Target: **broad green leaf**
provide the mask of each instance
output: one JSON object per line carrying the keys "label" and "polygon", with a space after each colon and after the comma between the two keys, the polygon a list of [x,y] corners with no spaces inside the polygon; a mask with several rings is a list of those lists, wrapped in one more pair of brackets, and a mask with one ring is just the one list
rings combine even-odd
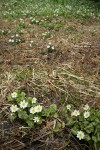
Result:
{"label": "broad green leaf", "polygon": [[87,134],[85,134],[85,139],[86,141],[90,141],[91,139],[91,137]]}
{"label": "broad green leaf", "polygon": [[97,142],[98,141],[96,136],[92,136],[92,140],[95,142]]}
{"label": "broad green leaf", "polygon": [[77,135],[77,131],[79,130],[75,127],[71,129],[72,134]]}
{"label": "broad green leaf", "polygon": [[67,118],[66,120],[66,124],[67,126],[71,126],[75,123],[74,122],[72,118]]}
{"label": "broad green leaf", "polygon": [[56,113],[52,116],[54,116],[54,118],[58,118],[59,117],[58,113]]}
{"label": "broad green leaf", "polygon": [[28,120],[26,120],[26,122],[28,125],[28,126],[32,128],[33,126],[34,128],[34,121]]}
{"label": "broad green leaf", "polygon": [[21,119],[27,119],[28,117],[28,115],[26,111],[21,110],[19,111],[18,112],[18,117]]}
{"label": "broad green leaf", "polygon": [[42,112],[42,116],[50,117],[48,116],[50,116],[50,112],[48,108],[44,109]]}
{"label": "broad green leaf", "polygon": [[10,93],[7,98],[9,102],[10,101],[14,101],[16,100],[12,98]]}
{"label": "broad green leaf", "polygon": [[52,113],[56,112],[57,108],[56,104],[51,104],[53,105],[50,105],[49,109],[50,113]]}

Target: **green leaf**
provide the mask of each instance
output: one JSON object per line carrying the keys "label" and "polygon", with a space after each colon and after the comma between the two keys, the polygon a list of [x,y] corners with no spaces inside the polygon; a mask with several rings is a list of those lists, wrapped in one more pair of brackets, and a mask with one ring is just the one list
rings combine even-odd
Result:
{"label": "green leaf", "polygon": [[42,112],[42,116],[50,117],[48,116],[50,116],[50,112],[48,108],[46,110],[45,108]]}
{"label": "green leaf", "polygon": [[75,127],[71,129],[72,134],[77,135],[77,131],[79,130]]}
{"label": "green leaf", "polygon": [[10,113],[8,117],[11,121],[15,120],[17,116],[15,113]]}
{"label": "green leaf", "polygon": [[10,93],[7,98],[9,102],[10,101],[14,101],[16,100],[12,98]]}
{"label": "green leaf", "polygon": [[72,118],[67,118],[66,120],[66,124],[67,126],[71,126],[75,123],[74,122]]}
{"label": "green leaf", "polygon": [[61,130],[62,128],[62,124],[59,122],[57,122],[55,128],[54,127],[53,131],[57,132]]}
{"label": "green leaf", "polygon": [[89,122],[87,121],[85,121],[83,122],[85,126],[89,124]]}
{"label": "green leaf", "polygon": [[100,141],[100,131],[99,133],[98,131],[97,136],[98,141]]}
{"label": "green leaf", "polygon": [[94,127],[92,123],[89,124],[89,125],[84,128],[88,134],[89,133],[90,133],[94,131]]}
{"label": "green leaf", "polygon": [[100,124],[100,120],[97,118],[96,117],[95,122]]}
{"label": "green leaf", "polygon": [[33,126],[34,128],[34,121],[28,120],[26,120],[26,122],[28,125],[28,126],[32,128]]}
{"label": "green leaf", "polygon": [[34,116],[35,115],[31,114],[28,116],[29,120],[33,120]]}
{"label": "green leaf", "polygon": [[59,117],[58,113],[56,113],[52,116],[54,116],[54,118],[58,118]]}
{"label": "green leaf", "polygon": [[27,119],[28,117],[28,115],[26,111],[21,110],[19,111],[18,112],[18,117],[21,119]]}
{"label": "green leaf", "polygon": [[98,141],[96,136],[92,136],[92,140],[95,142],[97,142]]}
{"label": "green leaf", "polygon": [[49,109],[50,113],[55,113],[57,109],[57,105],[55,104],[51,104],[53,105],[50,105]]}
{"label": "green leaf", "polygon": [[21,95],[24,99],[26,94],[23,92],[21,92]]}
{"label": "green leaf", "polygon": [[91,139],[91,137],[87,134],[85,134],[85,139],[86,141],[90,141]]}

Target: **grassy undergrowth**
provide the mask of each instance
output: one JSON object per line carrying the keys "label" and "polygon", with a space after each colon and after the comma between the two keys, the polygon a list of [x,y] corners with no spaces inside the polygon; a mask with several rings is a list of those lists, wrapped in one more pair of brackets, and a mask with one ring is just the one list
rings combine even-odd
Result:
{"label": "grassy undergrowth", "polygon": [[38,150],[57,150],[99,150],[100,132],[100,103],[99,99],[100,95],[99,78],[99,62],[100,58],[99,53],[100,41],[100,3],[91,1],[65,0],[38,0],[15,0],[2,0],[0,3],[0,74],[1,87],[0,104],[1,109],[0,118],[0,149],[5,150]]}
{"label": "grassy undergrowth", "polygon": [[21,0],[19,1],[15,0],[11,0],[8,2],[5,0],[5,2],[3,2],[0,4],[4,6],[2,7],[1,5],[1,15],[8,18],[9,17],[27,17],[35,15],[46,16],[48,15],[53,16],[58,16],[71,17],[75,18],[79,17],[86,18],[90,17],[95,18],[95,17],[98,18],[100,17],[100,5],[99,1],[97,4],[96,2],[83,0],[84,1],[72,0],[67,0],[61,1],[59,0],[58,2],[53,0],[43,0],[45,1],[39,0],[38,2],[35,0],[27,0],[29,1]]}

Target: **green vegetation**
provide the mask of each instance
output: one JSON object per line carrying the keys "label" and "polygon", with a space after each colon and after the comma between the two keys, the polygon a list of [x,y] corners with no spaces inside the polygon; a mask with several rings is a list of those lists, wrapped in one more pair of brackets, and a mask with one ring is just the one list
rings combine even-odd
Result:
{"label": "green vegetation", "polygon": [[[68,105],[61,108],[62,112],[61,110],[60,116],[63,116],[64,118],[63,122],[62,120],[62,125],[61,124],[58,128],[58,125],[53,128],[53,130],[57,132],[61,130],[62,128],[66,126],[70,127],[72,134],[76,135],[79,140],[83,140],[82,139],[88,142],[89,144],[94,143],[95,150],[98,150],[100,146],[100,111],[99,113],[100,107],[93,109],[91,109],[87,103],[84,107],[80,107],[80,110],[76,110],[73,106],[68,104]],[[14,92],[8,95],[8,101],[12,103],[10,110],[9,117],[11,121],[12,121],[18,118],[24,121],[29,127],[33,128],[35,124],[39,125],[46,121],[47,118],[46,117],[58,119],[63,120],[59,116],[57,112],[57,108],[56,104],[51,104],[48,108],[42,107],[44,106],[40,103],[39,105],[37,98],[35,97],[27,97],[25,93],[17,91],[18,92]]]}
{"label": "green vegetation", "polygon": [[58,116],[57,112],[55,115],[55,113],[57,109],[56,105],[54,104],[50,105],[49,108],[43,108],[42,104],[39,104],[37,100],[37,98],[33,97],[34,98],[30,97],[27,97],[25,93],[23,92],[14,92],[10,94],[9,93],[8,100],[8,101],[13,102],[13,104],[10,108],[11,113],[9,115],[10,120],[12,121],[17,118],[20,118],[21,119],[28,124],[29,127],[34,127],[35,122],[36,124],[40,124],[44,121],[45,121],[43,117],[52,117],[53,114],[54,118],[56,114]]}
{"label": "green vegetation", "polygon": [[72,17],[72,16],[77,18],[81,17],[86,18],[91,17],[95,17],[95,15],[98,19],[100,16],[100,3],[96,3],[91,1],[81,0],[82,1],[76,0],[57,0],[59,1],[53,0],[39,0],[37,3],[37,0],[19,0],[21,1],[13,0],[14,1],[10,0],[9,3],[5,0],[5,3],[2,2],[3,8],[1,12],[1,14],[5,17],[23,17],[27,17],[35,15],[44,16],[59,16]]}

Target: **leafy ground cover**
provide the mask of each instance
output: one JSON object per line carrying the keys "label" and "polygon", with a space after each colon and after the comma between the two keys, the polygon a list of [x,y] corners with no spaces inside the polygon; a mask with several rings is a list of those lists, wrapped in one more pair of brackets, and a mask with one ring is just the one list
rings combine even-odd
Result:
{"label": "leafy ground cover", "polygon": [[[5,150],[34,150],[38,149],[42,150],[66,150],[64,149],[77,150],[98,150],[99,146],[95,142],[100,140],[100,136],[97,132],[100,128],[96,128],[100,123],[100,100],[100,87],[99,83],[100,59],[100,14],[99,5],[100,3],[88,2],[67,1],[66,3],[62,1],[57,2],[47,0],[38,2],[35,0],[9,0],[9,2],[5,1],[0,1],[0,68],[0,89],[1,93],[0,98],[0,149]],[[43,106],[43,112],[34,116],[29,117],[35,120],[34,128],[30,119],[25,119],[28,118],[27,113],[32,112],[34,106],[32,102],[26,112],[18,113],[18,118],[10,114],[11,111],[15,113],[18,109],[15,105],[21,106],[22,110],[23,107],[19,97],[18,101],[14,101],[9,95],[16,91],[20,91],[26,94],[25,100],[31,101],[32,97],[37,99],[38,101],[35,107],[39,106]],[[80,117],[75,120],[70,114],[70,105],[75,115],[74,109],[80,111],[81,113]],[[88,104],[94,111],[86,111],[84,115],[83,116],[82,106]],[[76,137],[75,130],[79,129],[84,130],[84,127],[88,134],[87,140],[84,140],[84,133],[79,131]],[[39,118],[42,122],[42,124],[38,124]],[[80,137],[80,132],[82,136],[80,141],[77,137]],[[95,116],[97,117],[87,119],[90,116]],[[93,132],[93,137],[92,142],[90,139]],[[85,122],[83,127],[81,122]],[[94,132],[94,127],[97,131]],[[31,129],[28,125],[32,127]],[[92,125],[89,123],[92,122]],[[81,117],[85,116],[85,118]]]}

